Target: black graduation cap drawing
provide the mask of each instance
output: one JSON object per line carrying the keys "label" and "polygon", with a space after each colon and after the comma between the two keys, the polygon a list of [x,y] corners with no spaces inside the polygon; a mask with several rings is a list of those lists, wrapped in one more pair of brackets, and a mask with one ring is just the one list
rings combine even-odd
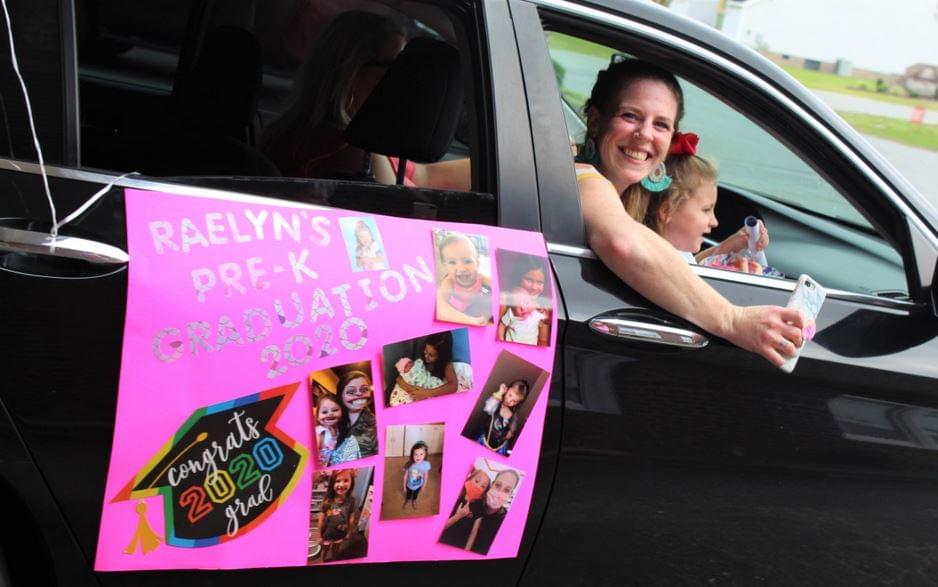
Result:
{"label": "black graduation cap drawing", "polygon": [[132,555],[139,547],[144,555],[157,547],[162,540],[152,529],[146,519],[146,505],[141,498],[163,495],[166,541],[168,545],[187,548],[212,546],[242,536],[261,523],[284,502],[298,481],[308,459],[308,450],[274,426],[299,386],[295,383],[196,410],[131,481],[118,492],[111,502],[140,499],[136,509],[139,518],[136,532],[124,552]]}

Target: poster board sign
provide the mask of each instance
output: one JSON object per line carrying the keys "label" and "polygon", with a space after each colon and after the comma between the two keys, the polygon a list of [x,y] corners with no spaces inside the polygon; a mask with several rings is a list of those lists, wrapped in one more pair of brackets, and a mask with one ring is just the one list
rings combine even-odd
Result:
{"label": "poster board sign", "polygon": [[534,489],[557,327],[545,246],[541,234],[493,227],[385,217],[218,192],[184,195],[127,189],[126,198],[129,264],[127,308],[113,446],[106,485],[95,564],[96,570],[219,569],[377,562],[516,557]]}

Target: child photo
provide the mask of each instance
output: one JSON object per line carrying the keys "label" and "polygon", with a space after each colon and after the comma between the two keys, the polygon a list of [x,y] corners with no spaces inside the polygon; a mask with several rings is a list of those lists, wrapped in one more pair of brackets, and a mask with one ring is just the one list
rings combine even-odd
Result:
{"label": "child photo", "polygon": [[345,217],[339,219],[342,234],[353,271],[370,271],[387,269],[387,260],[379,233],[374,219],[370,217]]}
{"label": "child photo", "polygon": [[524,476],[523,472],[479,456],[463,479],[459,496],[446,521],[439,542],[483,555],[487,554],[511,506],[513,499]]}
{"label": "child photo", "polygon": [[473,325],[486,325],[492,323],[492,287],[488,241],[486,237],[439,229],[434,229],[433,235],[437,282],[436,316],[437,320]]}
{"label": "child photo", "polygon": [[543,346],[549,345],[552,307],[552,298],[546,258],[500,249],[496,253],[500,289],[497,334],[497,340]]}
{"label": "child photo", "polygon": [[470,357],[468,332],[466,328],[459,328],[386,345],[383,349],[384,387],[386,391],[385,406],[393,407],[431,398],[470,390],[474,384]]}
{"label": "child photo", "polygon": [[503,456],[509,456],[539,395],[548,377],[547,372],[507,351],[501,351],[461,434],[465,437]]}
{"label": "child photo", "polygon": [[316,564],[358,558],[367,556],[370,515],[373,497],[373,467],[315,471],[310,509],[310,519],[307,564]]}
{"label": "child photo", "polygon": [[317,462],[319,469],[375,455],[378,451],[377,432],[370,360],[317,371],[310,374],[310,388],[312,397],[314,432],[318,457]]}
{"label": "child photo", "polygon": [[426,424],[388,426],[386,431],[385,450],[385,464],[380,519],[387,520],[433,516],[439,514],[440,488],[443,457],[444,423]]}

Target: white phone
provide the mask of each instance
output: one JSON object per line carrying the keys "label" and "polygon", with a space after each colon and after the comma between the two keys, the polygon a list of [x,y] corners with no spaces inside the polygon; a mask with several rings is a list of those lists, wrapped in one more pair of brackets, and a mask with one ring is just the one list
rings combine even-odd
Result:
{"label": "white phone", "polygon": [[[796,308],[801,310],[807,320],[812,322],[816,320],[826,296],[826,290],[812,278],[803,273],[799,278],[786,306],[790,308]],[[795,356],[786,360],[779,368],[789,374],[793,371],[801,352],[808,340],[803,339],[802,345],[797,351]]]}

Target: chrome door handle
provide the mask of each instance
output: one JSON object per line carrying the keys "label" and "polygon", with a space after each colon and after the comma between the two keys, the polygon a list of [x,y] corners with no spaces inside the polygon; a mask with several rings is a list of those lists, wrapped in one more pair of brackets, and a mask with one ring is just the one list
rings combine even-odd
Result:
{"label": "chrome door handle", "polygon": [[591,319],[588,323],[590,329],[601,334],[634,341],[694,349],[706,347],[709,341],[704,335],[690,330],[650,323],[612,317],[598,317]]}
{"label": "chrome door handle", "polygon": [[29,253],[84,260],[91,263],[117,265],[129,263],[129,255],[119,248],[92,240],[66,236],[59,236],[54,243],[49,233],[18,229],[0,226],[0,251],[7,251],[19,253]]}

